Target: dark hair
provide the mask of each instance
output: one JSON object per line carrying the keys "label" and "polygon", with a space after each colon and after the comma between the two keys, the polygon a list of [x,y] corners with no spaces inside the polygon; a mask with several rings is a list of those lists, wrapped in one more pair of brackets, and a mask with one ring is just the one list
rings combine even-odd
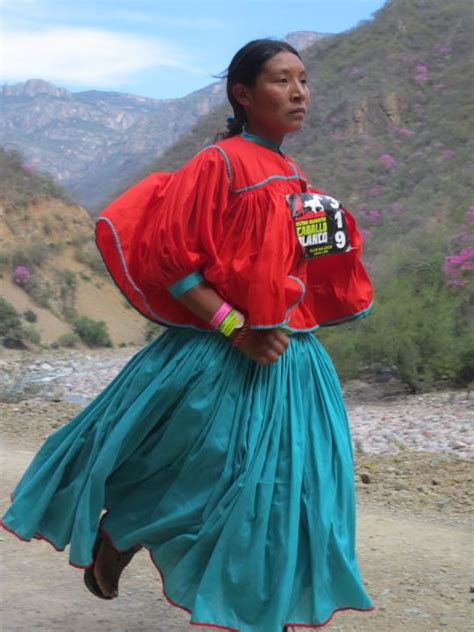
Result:
{"label": "dark hair", "polygon": [[246,120],[245,110],[242,105],[238,103],[232,93],[232,89],[236,84],[241,83],[247,86],[252,86],[260,73],[264,64],[275,55],[281,52],[289,52],[301,58],[296,49],[285,41],[269,39],[258,39],[249,42],[236,53],[230,63],[228,69],[220,76],[227,79],[227,97],[233,109],[234,114],[233,119],[228,122],[228,131],[222,137],[227,138],[241,133]]}

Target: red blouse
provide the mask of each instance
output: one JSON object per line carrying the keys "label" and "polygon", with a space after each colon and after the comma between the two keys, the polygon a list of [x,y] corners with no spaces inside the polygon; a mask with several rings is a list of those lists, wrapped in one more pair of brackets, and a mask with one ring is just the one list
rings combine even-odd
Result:
{"label": "red blouse", "polygon": [[204,149],[175,173],[154,173],[135,185],[110,204],[98,218],[96,226],[97,243],[108,269],[118,286],[135,308],[152,320],[170,326],[191,326],[201,329],[211,328],[182,305],[176,297],[204,278],[226,300],[245,314],[252,328],[284,327],[293,331],[311,331],[322,325],[332,325],[365,315],[371,307],[372,286],[361,261],[362,240],[354,219],[347,210],[343,209],[350,250],[305,259],[287,198],[289,194],[306,192],[324,194],[310,185],[302,172],[292,159],[265,141],[245,132]]}

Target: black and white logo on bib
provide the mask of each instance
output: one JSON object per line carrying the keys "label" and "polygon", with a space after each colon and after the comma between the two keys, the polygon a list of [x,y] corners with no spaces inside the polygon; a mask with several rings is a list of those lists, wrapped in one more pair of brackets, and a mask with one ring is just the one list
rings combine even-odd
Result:
{"label": "black and white logo on bib", "polygon": [[303,249],[305,259],[323,255],[345,252],[350,249],[350,245],[345,215],[344,211],[339,201],[332,197],[313,193],[296,193],[285,196],[291,211],[291,216],[295,226],[296,235]]}

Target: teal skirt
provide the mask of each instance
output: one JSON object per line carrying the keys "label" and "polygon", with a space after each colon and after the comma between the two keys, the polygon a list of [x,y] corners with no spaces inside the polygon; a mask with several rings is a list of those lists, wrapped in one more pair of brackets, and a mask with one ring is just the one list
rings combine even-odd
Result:
{"label": "teal skirt", "polygon": [[372,604],[359,574],[355,546],[355,501],[353,459],[349,426],[340,386],[331,361],[318,340],[312,334],[296,334],[278,361],[266,367],[258,366],[216,333],[172,328],[135,355],[102,393],[66,425],[48,437],[14,491],[12,504],[3,518],[3,527],[25,540],[42,537],[62,551],[68,544],[70,564],[84,568],[92,564],[92,552],[101,516],[107,510],[103,525],[117,549],[125,550],[141,542],[161,573],[167,598],[190,613],[190,622],[243,632],[282,632],[288,625],[322,626],[340,609],[371,610]]}

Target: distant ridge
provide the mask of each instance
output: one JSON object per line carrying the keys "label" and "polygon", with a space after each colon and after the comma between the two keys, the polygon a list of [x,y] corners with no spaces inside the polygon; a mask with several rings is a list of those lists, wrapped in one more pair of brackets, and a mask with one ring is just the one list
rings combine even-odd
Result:
{"label": "distant ridge", "polygon": [[[138,169],[157,157],[200,119],[225,101],[224,83],[219,81],[179,99],[158,100],[125,93],[91,90],[74,93],[40,79],[31,79],[23,83],[3,86],[0,90],[0,101],[3,116],[0,122],[0,144],[7,148],[19,150],[33,167],[51,174],[57,182],[82,204],[95,209]],[[302,49],[324,36],[311,31],[302,31],[290,34],[286,37],[297,49]]]}

